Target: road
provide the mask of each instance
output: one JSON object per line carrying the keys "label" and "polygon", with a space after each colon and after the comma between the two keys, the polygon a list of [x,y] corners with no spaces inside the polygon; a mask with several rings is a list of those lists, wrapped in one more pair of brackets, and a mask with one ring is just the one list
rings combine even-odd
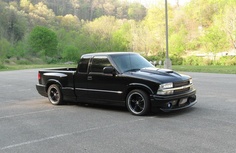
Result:
{"label": "road", "polygon": [[207,153],[229,153],[236,152],[236,75],[215,74],[201,73],[186,73],[193,77],[194,83],[197,89],[198,103],[192,108],[180,111],[168,113],[158,113],[153,115],[142,117],[131,115],[125,108],[102,106],[82,106],[74,104],[70,104],[63,106],[53,106],[48,102],[47,98],[42,97],[36,92],[35,85],[37,82],[37,70],[23,70],[19,71],[0,72],[0,153],[46,153],[50,152],[63,153],[143,153]]}

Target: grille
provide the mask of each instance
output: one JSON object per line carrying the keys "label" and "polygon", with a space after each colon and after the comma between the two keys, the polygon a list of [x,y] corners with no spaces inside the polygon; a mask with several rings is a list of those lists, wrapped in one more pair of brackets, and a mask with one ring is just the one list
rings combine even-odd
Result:
{"label": "grille", "polygon": [[[189,80],[185,81],[177,82],[174,83],[174,88],[176,88],[186,86],[190,84]],[[186,92],[190,90],[190,88],[186,88],[182,89],[174,90],[174,94],[176,94]]]}
{"label": "grille", "polygon": [[174,87],[179,87],[189,85],[191,83],[188,81],[184,81],[180,82],[176,82],[174,83]]}
{"label": "grille", "polygon": [[174,90],[174,94],[181,93],[185,92],[190,90],[190,88],[186,88],[184,89]]}

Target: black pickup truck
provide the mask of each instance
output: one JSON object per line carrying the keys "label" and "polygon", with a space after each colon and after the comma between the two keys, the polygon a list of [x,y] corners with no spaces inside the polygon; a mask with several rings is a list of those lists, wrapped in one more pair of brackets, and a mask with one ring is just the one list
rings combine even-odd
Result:
{"label": "black pickup truck", "polygon": [[47,97],[52,104],[57,105],[63,104],[66,101],[71,101],[83,103],[109,104],[126,106],[131,113],[135,115],[144,115],[150,112],[150,111],[161,110],[165,112],[187,108],[192,106],[197,103],[196,96],[196,91],[193,87],[192,78],[186,75],[182,75],[167,69],[159,69],[155,67],[139,54],[131,52],[121,52],[115,53],[95,53],[82,55],[77,68],[69,68],[51,69],[43,70],[38,72],[38,83],[36,86],[38,92],[43,96]]}

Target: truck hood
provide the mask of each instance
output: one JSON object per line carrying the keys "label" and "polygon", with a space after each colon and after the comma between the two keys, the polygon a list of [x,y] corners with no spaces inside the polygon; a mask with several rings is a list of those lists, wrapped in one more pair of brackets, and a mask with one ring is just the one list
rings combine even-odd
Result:
{"label": "truck hood", "polygon": [[140,71],[130,72],[130,73],[133,77],[137,77],[139,78],[146,79],[154,81],[158,83],[178,82],[184,81],[190,79],[190,77],[186,75],[180,74],[172,70],[166,69],[161,69],[149,67],[150,68],[145,68],[138,70]]}

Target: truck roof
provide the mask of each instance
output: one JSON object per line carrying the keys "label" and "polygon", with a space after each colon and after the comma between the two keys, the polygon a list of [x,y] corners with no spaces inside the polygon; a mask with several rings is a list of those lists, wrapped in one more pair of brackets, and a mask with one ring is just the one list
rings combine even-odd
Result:
{"label": "truck roof", "polygon": [[117,55],[132,54],[138,54],[134,52],[100,52],[98,53],[91,53],[82,55],[81,58],[90,58],[94,56],[102,56]]}

